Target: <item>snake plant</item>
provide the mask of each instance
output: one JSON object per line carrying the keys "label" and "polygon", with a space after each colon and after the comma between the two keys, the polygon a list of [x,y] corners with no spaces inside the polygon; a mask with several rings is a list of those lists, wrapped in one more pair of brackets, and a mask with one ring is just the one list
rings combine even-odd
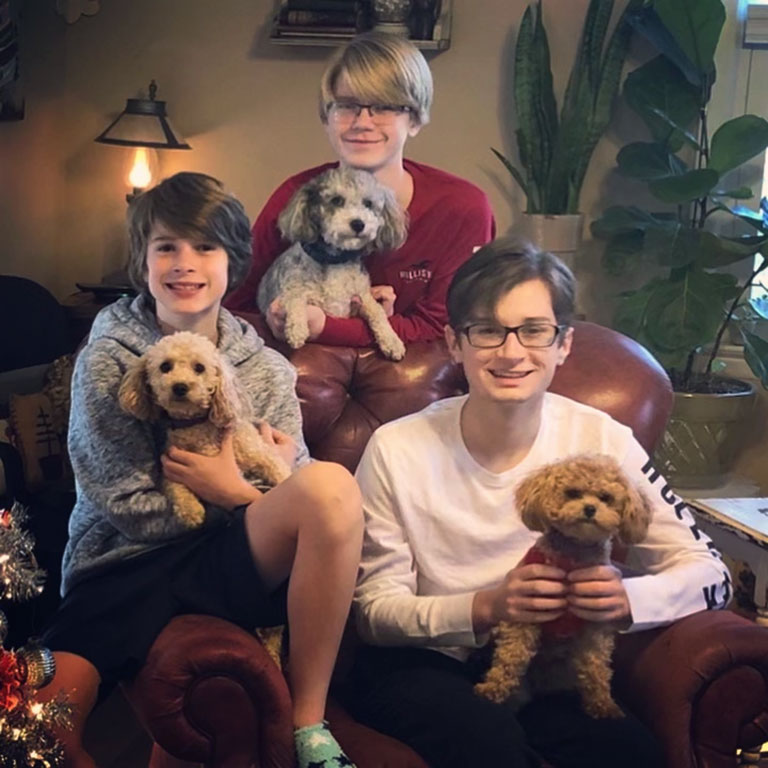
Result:
{"label": "snake plant", "polygon": [[[605,40],[615,0],[591,0],[585,20],[579,48],[571,70],[559,117],[554,92],[547,34],[542,21],[542,0],[527,6],[520,27],[515,50],[514,99],[517,123],[516,137],[521,171],[497,149],[491,149],[521,187],[527,199],[527,213],[563,214],[578,213],[580,192],[592,154],[610,119],[612,104],[617,92],[631,32],[623,14],[605,46]],[[641,0],[631,0],[629,7],[634,7]]]}

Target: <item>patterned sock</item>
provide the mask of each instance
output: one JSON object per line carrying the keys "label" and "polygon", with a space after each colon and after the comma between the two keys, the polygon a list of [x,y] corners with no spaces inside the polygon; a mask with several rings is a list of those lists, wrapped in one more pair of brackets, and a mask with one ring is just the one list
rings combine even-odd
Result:
{"label": "patterned sock", "polygon": [[351,760],[347,757],[329,729],[326,721],[295,729],[294,733],[298,768],[355,768]]}

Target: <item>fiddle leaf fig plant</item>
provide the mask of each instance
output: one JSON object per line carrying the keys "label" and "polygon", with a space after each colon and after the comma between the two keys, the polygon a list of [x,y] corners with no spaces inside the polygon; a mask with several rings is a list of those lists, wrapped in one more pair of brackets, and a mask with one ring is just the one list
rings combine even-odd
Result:
{"label": "fiddle leaf fig plant", "polygon": [[[726,328],[733,322],[740,328],[738,307],[745,305],[748,292],[768,263],[759,253],[768,248],[768,203],[764,199],[757,211],[735,202],[753,197],[749,187],[729,185],[729,174],[768,148],[768,121],[751,113],[728,120],[711,133],[707,109],[716,76],[714,55],[726,15],[721,0],[654,0],[628,14],[628,23],[655,44],[661,54],[628,75],[623,89],[627,103],[645,122],[653,140],[628,144],[616,155],[619,173],[644,185],[659,205],[650,210],[634,206],[611,206],[591,225],[594,236],[608,239],[602,263],[609,274],[622,274],[632,265],[652,265],[651,276],[641,287],[622,296],[615,319],[615,327],[644,344],[668,370],[677,391],[716,391],[720,386],[712,371]],[[768,387],[768,343],[742,327],[746,359],[755,375]],[[694,354],[708,344],[712,348],[702,376],[693,373]],[[737,280],[735,270],[749,276]]]}
{"label": "fiddle leaf fig plant", "polygon": [[[522,19],[515,48],[514,93],[515,114],[518,126],[516,133],[519,161],[519,167],[497,149],[491,149],[522,189],[527,199],[527,213],[574,214],[579,212],[579,198],[585,175],[594,150],[610,120],[612,105],[617,92],[631,33],[624,14],[617,23],[606,46],[605,41],[615,0],[591,0],[587,12],[577,55],[572,67],[559,116],[554,92],[548,39],[542,18],[542,0],[527,6]],[[638,7],[640,0],[630,0],[629,8]]]}

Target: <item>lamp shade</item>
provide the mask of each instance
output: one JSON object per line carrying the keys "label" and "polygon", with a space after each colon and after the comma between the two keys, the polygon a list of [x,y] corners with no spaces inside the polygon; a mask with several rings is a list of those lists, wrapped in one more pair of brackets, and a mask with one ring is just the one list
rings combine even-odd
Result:
{"label": "lamp shade", "polygon": [[166,114],[166,102],[154,99],[157,89],[154,79],[149,86],[149,99],[127,99],[125,110],[94,140],[100,143],[133,147],[147,147],[159,149],[192,149],[172,128]]}

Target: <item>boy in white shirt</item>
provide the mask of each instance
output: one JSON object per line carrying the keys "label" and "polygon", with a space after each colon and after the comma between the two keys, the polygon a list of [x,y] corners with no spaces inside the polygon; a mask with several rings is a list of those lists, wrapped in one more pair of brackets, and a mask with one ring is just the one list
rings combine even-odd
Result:
{"label": "boy in white shirt", "polygon": [[[568,611],[587,621],[612,622],[629,631],[662,625],[699,610],[724,607],[730,595],[730,577],[717,552],[657,472],[630,430],[601,411],[545,391],[572,348],[574,276],[555,256],[497,240],[479,251],[456,272],[448,293],[449,323],[444,332],[453,358],[464,367],[470,394],[437,402],[420,412],[380,427],[368,444],[356,475],[363,494],[366,525],[362,561],[354,603],[359,632],[370,645],[361,650],[348,692],[348,704],[360,721],[409,743],[434,768],[533,767],[543,758],[556,768],[659,768],[665,763],[651,734],[635,718],[597,720],[584,715],[575,696],[563,693],[539,697],[519,710],[487,701],[474,693],[475,670],[466,660],[500,621],[545,623]],[[544,564],[517,565],[538,534],[525,529],[514,509],[514,488],[531,470],[564,456],[586,452],[612,454],[652,501],[655,515],[645,541],[629,550],[628,562],[640,575],[625,578],[616,566],[604,565],[567,572]]]}

